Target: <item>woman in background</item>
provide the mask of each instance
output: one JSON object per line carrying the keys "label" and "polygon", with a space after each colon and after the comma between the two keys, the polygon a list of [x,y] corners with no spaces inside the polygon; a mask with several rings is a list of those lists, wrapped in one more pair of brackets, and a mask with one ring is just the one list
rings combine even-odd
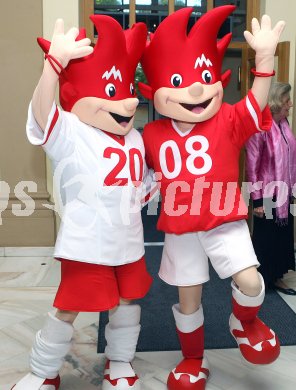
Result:
{"label": "woman in background", "polygon": [[[268,132],[258,133],[251,137],[246,145],[246,172],[248,181],[254,183],[262,181],[262,188],[251,193],[253,204],[254,223],[253,230],[253,245],[260,264],[260,271],[264,278],[266,286],[276,289],[288,295],[296,295],[296,291],[288,287],[282,279],[287,270],[295,270],[294,245],[294,218],[290,211],[290,205],[292,201],[292,189],[296,181],[296,141],[288,122],[289,111],[293,104],[290,97],[291,86],[287,83],[276,82],[271,87],[269,95],[269,103],[273,118],[272,129]],[[277,187],[272,184],[273,180],[282,182],[283,189],[288,191],[283,198]],[[279,205],[274,206],[277,199]]]}

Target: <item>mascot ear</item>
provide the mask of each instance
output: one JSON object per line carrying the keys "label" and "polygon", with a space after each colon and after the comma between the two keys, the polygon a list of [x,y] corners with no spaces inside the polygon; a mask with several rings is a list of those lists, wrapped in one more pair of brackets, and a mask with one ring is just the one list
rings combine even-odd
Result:
{"label": "mascot ear", "polygon": [[222,74],[221,79],[223,88],[225,88],[228,84],[230,80],[231,76],[231,70],[229,69],[227,70]]}
{"label": "mascot ear", "polygon": [[37,41],[39,45],[43,51],[44,53],[48,53],[50,48],[51,42],[47,40],[46,40],[43,38],[37,38]]}
{"label": "mascot ear", "polygon": [[78,95],[76,90],[74,86],[69,82],[65,82],[60,88],[60,102],[63,109],[70,112],[73,105]]}
{"label": "mascot ear", "polygon": [[153,97],[152,88],[148,85],[141,82],[139,82],[138,85],[138,87],[141,93],[145,98],[149,100],[153,100]]}
{"label": "mascot ear", "polygon": [[65,83],[64,83],[61,89],[62,98],[65,100],[72,99],[76,97],[77,96],[77,92],[72,83],[68,82],[67,82]]}

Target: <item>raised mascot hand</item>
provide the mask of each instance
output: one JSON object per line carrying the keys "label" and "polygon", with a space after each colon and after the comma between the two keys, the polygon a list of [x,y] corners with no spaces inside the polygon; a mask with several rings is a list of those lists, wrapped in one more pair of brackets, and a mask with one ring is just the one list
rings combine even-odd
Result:
{"label": "raised mascot hand", "polygon": [[75,41],[79,33],[78,29],[74,27],[69,29],[65,35],[64,30],[64,21],[61,19],[57,19],[55,25],[50,47],[49,54],[56,58],[61,64],[65,68],[68,64],[70,60],[83,57],[92,53],[94,49],[90,46],[91,42],[89,38],[85,38],[81,40]]}
{"label": "raised mascot hand", "polygon": [[282,32],[285,26],[285,21],[279,21],[272,30],[271,21],[270,16],[263,15],[260,26],[259,21],[255,18],[252,19],[252,33],[248,31],[243,32],[247,42],[256,53],[255,58],[255,62],[256,68],[251,70],[255,74],[255,78],[251,90],[261,110],[265,109],[268,99],[268,95],[271,82],[271,77],[275,74],[274,69],[274,55]]}
{"label": "raised mascot hand", "polygon": [[285,21],[278,21],[274,28],[272,29],[270,16],[266,15],[263,15],[261,21],[261,27],[259,21],[255,18],[252,19],[252,33],[248,31],[245,31],[244,34],[246,40],[251,47],[256,53],[259,57],[274,56],[277,45],[281,34],[285,26]]}

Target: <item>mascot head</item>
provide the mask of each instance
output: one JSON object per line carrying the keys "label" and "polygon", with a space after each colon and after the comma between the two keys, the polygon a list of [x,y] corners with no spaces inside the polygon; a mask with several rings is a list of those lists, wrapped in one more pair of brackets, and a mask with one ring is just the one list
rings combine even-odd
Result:
{"label": "mascot head", "polygon": [[[98,31],[98,39],[92,54],[79,59],[71,60],[68,65],[61,73],[59,78],[60,90],[60,103],[64,110],[75,113],[81,121],[109,132],[117,134],[125,134],[132,128],[135,111],[138,103],[135,93],[134,82],[135,70],[145,47],[147,29],[144,23],[137,23],[130,29],[124,31],[118,22],[111,17],[99,15],[89,16]],[[50,42],[38,37],[38,43],[46,54],[50,48]],[[85,38],[85,30],[81,29],[76,41]]]}
{"label": "mascot head", "polygon": [[215,8],[203,15],[187,34],[187,26],[193,8],[183,8],[167,17],[159,26],[155,33],[151,35],[141,60],[143,69],[148,81],[148,85],[139,82],[140,91],[146,98],[154,100],[155,107],[160,114],[180,121],[191,122],[200,122],[208,119],[217,113],[222,104],[223,90],[230,78],[230,71],[221,74],[222,61],[227,47],[231,39],[231,33],[224,36],[221,40],[217,41],[217,35],[222,24],[236,7],[229,5]]}

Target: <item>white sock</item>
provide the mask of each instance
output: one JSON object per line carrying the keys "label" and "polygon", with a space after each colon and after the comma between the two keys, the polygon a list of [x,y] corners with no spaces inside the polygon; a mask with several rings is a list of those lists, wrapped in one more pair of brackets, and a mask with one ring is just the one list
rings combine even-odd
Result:
{"label": "white sock", "polygon": [[141,309],[139,305],[120,305],[109,317],[109,322],[106,326],[105,331],[105,337],[107,341],[107,345],[105,349],[105,355],[110,360],[116,361],[129,362],[133,360],[135,353],[139,335],[141,326],[140,325],[140,315]]}
{"label": "white sock", "polygon": [[71,345],[71,341],[74,330],[73,326],[66,322],[60,320],[50,314],[49,314],[46,322],[43,328],[36,335],[35,341],[31,351],[30,362],[31,369],[33,373],[42,378],[52,379],[56,377],[64,361],[64,358],[70,349]]}

